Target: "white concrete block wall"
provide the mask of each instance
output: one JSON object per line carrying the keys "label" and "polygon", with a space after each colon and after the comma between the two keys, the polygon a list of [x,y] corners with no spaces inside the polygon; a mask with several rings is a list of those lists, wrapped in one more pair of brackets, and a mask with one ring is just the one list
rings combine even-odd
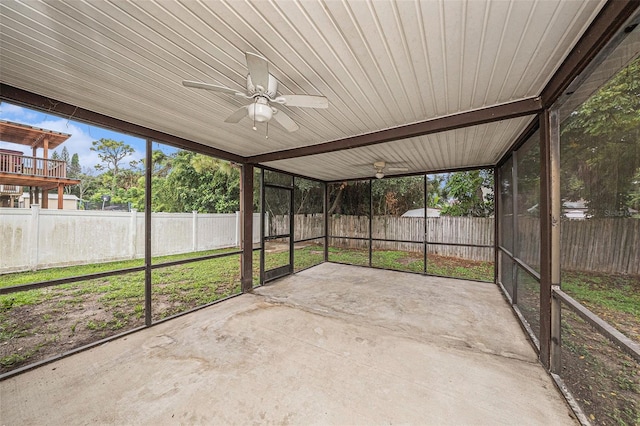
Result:
{"label": "white concrete block wall", "polygon": [[[29,209],[0,209],[0,274],[56,266],[63,266],[140,258],[144,258],[145,242],[145,216],[143,212],[86,211],[48,210],[34,206]],[[152,257],[229,247],[239,247],[240,214],[156,213],[152,213]],[[260,214],[254,214],[253,242],[260,243]]]}
{"label": "white concrete block wall", "polygon": [[229,247],[234,247],[239,245],[239,241],[236,234],[237,220],[236,214],[199,214],[197,222],[197,237],[196,239],[198,251]]}
{"label": "white concrete block wall", "polygon": [[113,260],[130,259],[134,253],[131,252],[131,222],[133,213],[123,212],[87,211],[72,211],[40,209],[38,229],[37,268],[50,266],[112,261]]}
{"label": "white concrete block wall", "polygon": [[32,220],[31,210],[26,209],[0,209],[1,212],[0,217],[0,271],[13,270],[27,270],[30,266],[32,233],[33,227],[31,226]]}

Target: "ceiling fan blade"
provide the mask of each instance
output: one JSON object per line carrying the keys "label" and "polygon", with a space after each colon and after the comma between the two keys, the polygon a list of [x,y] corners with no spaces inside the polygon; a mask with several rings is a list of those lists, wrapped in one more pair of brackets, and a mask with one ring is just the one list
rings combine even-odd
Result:
{"label": "ceiling fan blade", "polygon": [[282,111],[276,109],[272,117],[289,132],[293,132],[299,129],[299,126],[287,115]]}
{"label": "ceiling fan blade", "polygon": [[184,79],[182,83],[184,87],[189,87],[209,90],[219,92],[232,94],[236,94],[245,95],[237,90],[236,90],[222,86],[207,83],[185,80]]}
{"label": "ceiling fan blade", "polygon": [[268,89],[269,78],[268,61],[263,57],[254,53],[246,52],[246,58],[247,66],[253,85],[257,87],[260,86],[262,87],[262,93]]}
{"label": "ceiling fan blade", "polygon": [[243,106],[228,117],[225,120],[225,122],[230,123],[237,123],[243,118],[248,115],[248,111],[247,106]]}
{"label": "ceiling fan blade", "polygon": [[301,95],[297,95],[282,95],[277,97],[274,101],[281,104],[288,106],[298,107],[319,108],[328,108],[328,99],[323,96]]}
{"label": "ceiling fan blade", "polygon": [[409,169],[406,167],[390,167],[389,166],[388,171],[393,172],[407,172]]}

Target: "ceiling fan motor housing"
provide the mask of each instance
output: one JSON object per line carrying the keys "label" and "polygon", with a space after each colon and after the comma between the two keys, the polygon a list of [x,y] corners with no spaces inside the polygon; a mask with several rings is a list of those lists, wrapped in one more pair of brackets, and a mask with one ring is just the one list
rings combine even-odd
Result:
{"label": "ceiling fan motor housing", "polygon": [[[269,73],[268,83],[268,87],[264,88],[263,94],[270,99],[275,99],[278,85],[278,81]],[[250,73],[247,76],[247,91],[251,96],[259,92],[257,88],[252,81]]]}

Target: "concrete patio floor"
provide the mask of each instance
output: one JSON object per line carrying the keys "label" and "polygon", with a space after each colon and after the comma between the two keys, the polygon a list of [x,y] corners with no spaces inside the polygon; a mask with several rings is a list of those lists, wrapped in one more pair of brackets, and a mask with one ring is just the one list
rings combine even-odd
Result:
{"label": "concrete patio floor", "polygon": [[243,424],[379,424],[478,425],[515,424],[548,425],[576,424],[566,403],[540,364],[496,285],[326,263],[227,301],[167,322],[0,382],[0,424]]}

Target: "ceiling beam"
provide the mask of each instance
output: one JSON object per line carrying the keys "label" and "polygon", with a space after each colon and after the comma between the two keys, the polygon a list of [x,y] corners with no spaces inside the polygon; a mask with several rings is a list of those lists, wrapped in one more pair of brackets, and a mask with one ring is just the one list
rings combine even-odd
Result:
{"label": "ceiling beam", "polygon": [[550,108],[572,82],[587,66],[614,36],[620,28],[633,14],[640,6],[640,0],[609,0],[604,6],[545,87],[541,94],[542,104],[545,109]]}
{"label": "ceiling beam", "polygon": [[68,118],[120,132],[146,139],[167,144],[179,148],[193,151],[233,162],[240,163],[246,162],[244,157],[199,143],[168,134],[78,107],[56,100],[1,83],[0,84],[0,100]]}
{"label": "ceiling beam", "polygon": [[379,131],[318,144],[262,154],[248,157],[247,161],[255,164],[278,160],[288,159],[355,148],[367,146],[430,134],[466,127],[509,119],[538,113],[543,109],[539,98],[529,98],[513,102],[460,113],[387,129]]}

